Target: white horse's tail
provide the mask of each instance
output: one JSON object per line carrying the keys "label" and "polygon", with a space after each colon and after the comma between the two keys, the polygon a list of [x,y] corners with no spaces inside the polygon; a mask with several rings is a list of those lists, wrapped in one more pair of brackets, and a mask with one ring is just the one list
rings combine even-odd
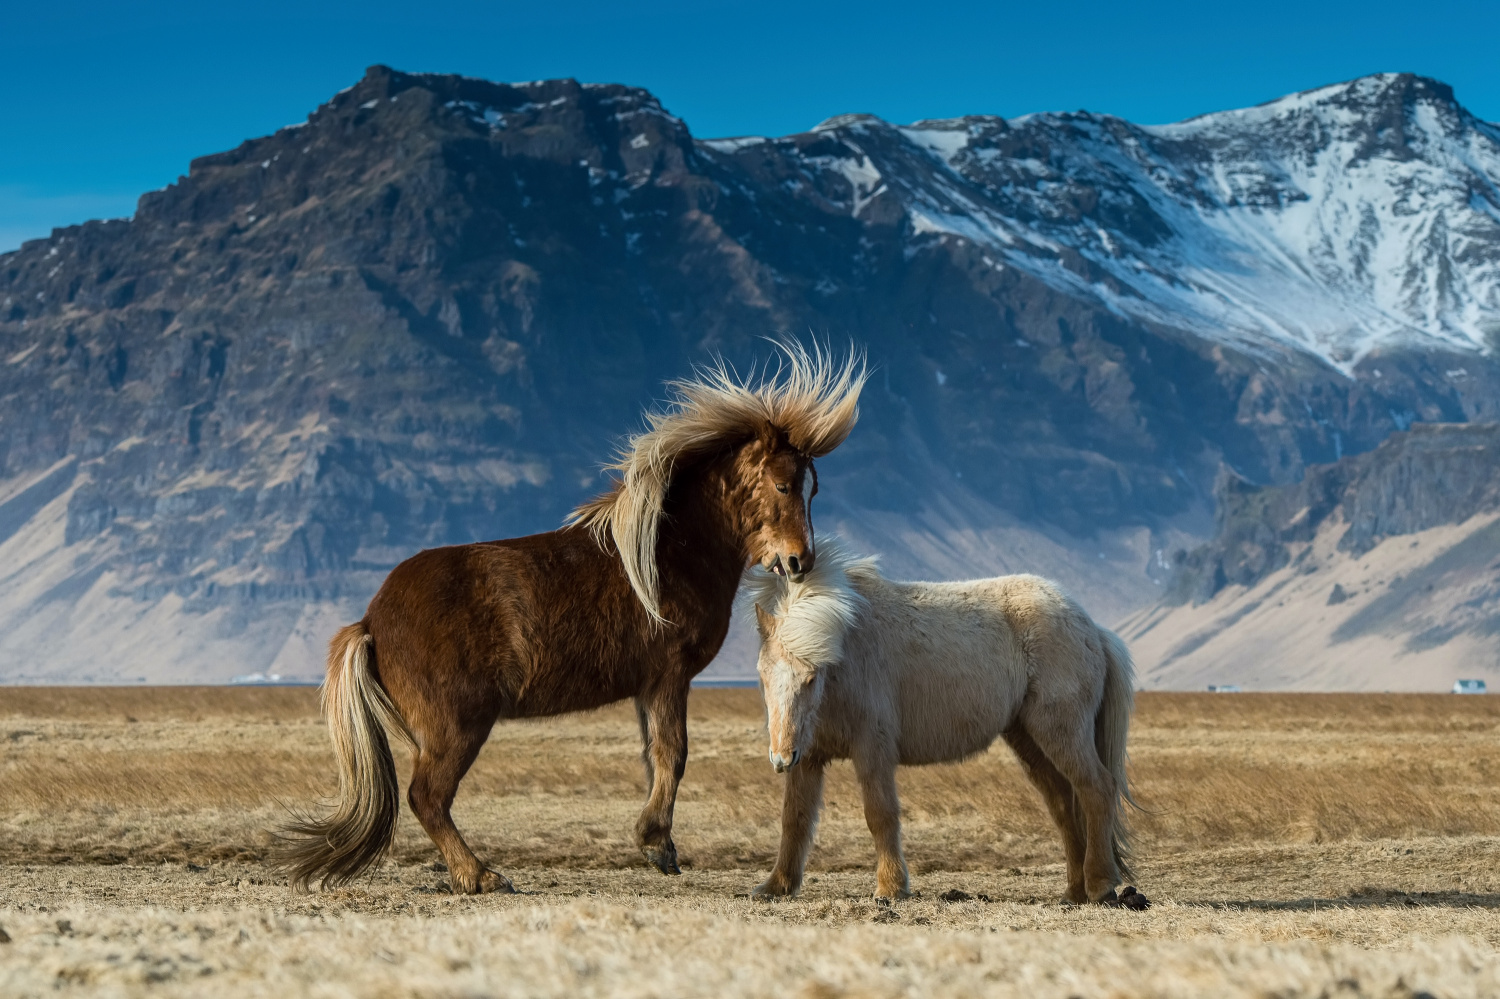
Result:
{"label": "white horse's tail", "polygon": [[1095,719],[1095,743],[1100,760],[1112,776],[1117,796],[1111,839],[1116,862],[1123,877],[1133,877],[1128,862],[1131,855],[1129,830],[1125,817],[1126,806],[1138,807],[1131,794],[1126,769],[1127,756],[1126,745],[1133,706],[1134,684],[1134,669],[1130,652],[1122,640],[1109,629],[1099,628],[1106,664],[1104,695]]}

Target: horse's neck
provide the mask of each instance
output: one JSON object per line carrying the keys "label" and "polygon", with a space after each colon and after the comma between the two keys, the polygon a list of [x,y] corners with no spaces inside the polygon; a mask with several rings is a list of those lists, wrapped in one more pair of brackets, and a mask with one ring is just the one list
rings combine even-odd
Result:
{"label": "horse's neck", "polygon": [[725,468],[713,467],[690,471],[674,486],[659,527],[657,551],[660,586],[664,598],[707,598],[716,604],[723,602],[727,614],[748,558],[735,488],[725,488]]}

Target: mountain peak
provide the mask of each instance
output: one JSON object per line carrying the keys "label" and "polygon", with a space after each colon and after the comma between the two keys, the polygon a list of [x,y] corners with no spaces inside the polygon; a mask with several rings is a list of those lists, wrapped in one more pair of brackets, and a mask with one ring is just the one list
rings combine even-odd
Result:
{"label": "mountain peak", "polygon": [[809,132],[818,132],[833,131],[843,129],[858,129],[866,127],[879,128],[890,128],[890,124],[878,116],[870,113],[846,113],[829,117],[812,127]]}
{"label": "mountain peak", "polygon": [[1286,95],[1250,107],[1205,113],[1169,125],[1149,127],[1151,131],[1160,133],[1197,132],[1219,128],[1260,127],[1312,115],[1358,118],[1368,122],[1377,122],[1395,115],[1408,115],[1419,105],[1436,106],[1446,113],[1472,118],[1458,103],[1451,86],[1440,81],[1410,73],[1379,73]]}

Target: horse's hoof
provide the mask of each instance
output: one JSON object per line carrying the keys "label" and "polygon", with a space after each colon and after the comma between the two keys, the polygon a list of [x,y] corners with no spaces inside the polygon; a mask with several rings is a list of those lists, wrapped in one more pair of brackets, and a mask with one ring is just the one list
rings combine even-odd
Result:
{"label": "horse's hoof", "polygon": [[452,877],[450,891],[454,894],[515,894],[516,890],[510,880],[497,872],[483,868],[476,879],[461,878],[456,874]]}
{"label": "horse's hoof", "polygon": [[751,894],[752,899],[766,901],[774,898],[789,897],[795,894],[795,890],[784,883],[769,879],[752,889]]}
{"label": "horse's hoof", "polygon": [[1151,906],[1150,900],[1132,886],[1126,886],[1118,894],[1112,890],[1103,898],[1099,900],[1099,904],[1109,907],[1123,908],[1135,911],[1143,911]]}
{"label": "horse's hoof", "polygon": [[681,872],[674,843],[669,842],[661,847],[642,846],[642,850],[649,862],[665,875],[680,875]]}
{"label": "horse's hoof", "polygon": [[913,897],[912,892],[904,888],[891,891],[877,891],[874,897],[877,905],[890,905],[893,901],[897,901],[909,899]]}

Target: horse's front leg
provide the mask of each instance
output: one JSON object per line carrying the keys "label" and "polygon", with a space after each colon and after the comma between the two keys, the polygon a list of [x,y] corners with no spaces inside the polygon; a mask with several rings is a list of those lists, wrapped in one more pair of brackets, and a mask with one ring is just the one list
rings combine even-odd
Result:
{"label": "horse's front leg", "polygon": [[678,786],[684,771],[687,753],[687,691],[686,687],[679,690],[657,691],[637,698],[638,711],[643,723],[644,753],[650,785],[648,800],[637,825],[637,842],[646,858],[665,875],[681,874],[676,849],[671,836],[673,814]]}
{"label": "horse's front leg", "polygon": [[875,842],[877,853],[876,898],[899,899],[910,897],[908,870],[902,854],[900,824],[900,807],[896,781],[896,761],[894,753],[882,746],[863,752],[856,752],[853,762],[861,789],[866,820]]}
{"label": "horse's front leg", "polygon": [[821,806],[824,780],[824,768],[821,762],[805,761],[787,771],[782,816],[782,827],[778,858],[769,878],[754,889],[752,894],[757,897],[794,896],[800,889]]}

